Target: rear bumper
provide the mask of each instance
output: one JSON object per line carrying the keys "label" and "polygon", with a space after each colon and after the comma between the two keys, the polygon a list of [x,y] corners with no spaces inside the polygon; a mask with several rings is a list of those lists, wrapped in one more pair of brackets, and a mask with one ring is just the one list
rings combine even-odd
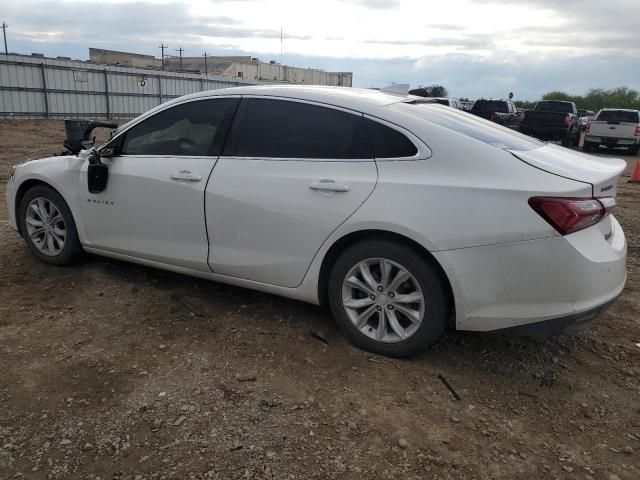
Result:
{"label": "rear bumper", "polygon": [[522,325],[495,330],[496,333],[501,333],[526,336],[540,337],[557,335],[563,333],[569,333],[577,331],[588,325],[593,320],[603,313],[617,300],[615,298],[584,312],[578,313],[534,323]]}
{"label": "rear bumper", "polygon": [[623,231],[613,216],[609,216],[597,225],[570,235],[432,253],[442,266],[450,281],[455,299],[456,327],[460,330],[487,331],[507,329],[547,321],[557,321],[559,327],[583,323],[597,314],[600,309],[615,299],[623,290],[626,280],[626,262],[627,246]]}
{"label": "rear bumper", "polygon": [[610,137],[591,135],[586,135],[584,140],[586,144],[587,143],[610,146],[627,147],[632,147],[640,145],[640,137],[630,137],[624,138],[614,137]]}

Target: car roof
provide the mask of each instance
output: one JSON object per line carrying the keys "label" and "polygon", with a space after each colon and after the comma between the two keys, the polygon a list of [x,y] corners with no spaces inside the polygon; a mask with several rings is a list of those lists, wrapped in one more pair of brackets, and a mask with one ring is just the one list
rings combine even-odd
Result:
{"label": "car roof", "polygon": [[640,112],[639,110],[635,109],[614,108],[604,108],[600,110],[603,111],[615,111],[634,112]]}
{"label": "car roof", "polygon": [[366,105],[375,106],[383,106],[401,101],[409,96],[393,94],[371,89],[354,88],[350,87],[298,85],[258,85],[252,86],[235,87],[205,91],[183,96],[176,100],[183,101],[189,99],[193,99],[224,95],[251,95],[288,98],[313,101],[347,107],[354,107]]}

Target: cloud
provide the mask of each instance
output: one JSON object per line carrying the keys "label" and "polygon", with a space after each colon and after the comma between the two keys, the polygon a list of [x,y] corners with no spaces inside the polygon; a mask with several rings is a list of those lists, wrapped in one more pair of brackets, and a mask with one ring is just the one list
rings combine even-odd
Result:
{"label": "cloud", "polygon": [[640,0],[458,0],[433,4],[419,0],[324,0],[320,3],[284,0],[118,0],[114,3],[97,0],[22,0],[3,4],[3,19],[9,23],[9,50],[25,53],[33,52],[87,58],[89,46],[159,55],[159,42],[170,45],[170,53],[179,46],[185,49],[185,55],[200,55],[204,50],[213,55],[251,55],[267,60],[280,58],[280,26],[284,28],[284,63],[354,73],[354,84],[360,86],[383,86],[392,82],[418,84],[443,83],[457,96],[502,96],[511,89],[518,97],[534,99],[552,88],[579,93],[591,87],[613,87],[624,84],[639,89],[640,35],[637,20],[640,16]]}
{"label": "cloud", "polygon": [[402,46],[411,45],[416,45],[436,47],[460,47],[468,49],[486,49],[491,47],[492,43],[489,35],[475,35],[473,36],[443,37],[438,37],[426,39],[402,40],[393,40],[371,39],[365,40],[365,43]]}
{"label": "cloud", "polygon": [[362,7],[373,9],[390,9],[398,7],[400,4],[400,0],[341,0],[346,3],[350,3],[358,5]]}

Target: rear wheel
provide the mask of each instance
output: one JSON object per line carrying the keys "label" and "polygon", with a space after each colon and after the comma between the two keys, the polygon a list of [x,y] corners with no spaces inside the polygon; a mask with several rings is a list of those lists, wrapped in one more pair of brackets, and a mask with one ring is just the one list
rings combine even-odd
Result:
{"label": "rear wheel", "polygon": [[64,199],[54,190],[43,185],[39,185],[27,190],[20,203],[18,217],[21,232],[28,246],[34,255],[43,262],[59,265],[66,265],[74,262],[80,257],[83,251],[79,241],[75,223],[72,215]]}
{"label": "rear wheel", "polygon": [[356,346],[375,353],[396,357],[409,356],[427,348],[440,337],[447,323],[449,310],[447,291],[438,269],[421,255],[410,248],[399,243],[386,240],[371,240],[356,244],[349,248],[338,258],[330,274],[328,291],[331,310],[339,326]]}
{"label": "rear wheel", "polygon": [[588,142],[585,141],[582,148],[584,152],[591,152],[592,150],[592,144]]}

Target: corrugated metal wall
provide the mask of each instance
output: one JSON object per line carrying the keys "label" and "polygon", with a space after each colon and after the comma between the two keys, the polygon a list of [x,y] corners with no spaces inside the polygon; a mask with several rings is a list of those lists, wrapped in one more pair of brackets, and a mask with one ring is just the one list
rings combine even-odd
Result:
{"label": "corrugated metal wall", "polygon": [[251,81],[230,77],[176,73],[154,70],[98,65],[85,62],[16,55],[0,55],[0,118],[57,118],[84,117],[98,119],[134,117],[170,99],[186,94],[204,90],[255,84]]}

